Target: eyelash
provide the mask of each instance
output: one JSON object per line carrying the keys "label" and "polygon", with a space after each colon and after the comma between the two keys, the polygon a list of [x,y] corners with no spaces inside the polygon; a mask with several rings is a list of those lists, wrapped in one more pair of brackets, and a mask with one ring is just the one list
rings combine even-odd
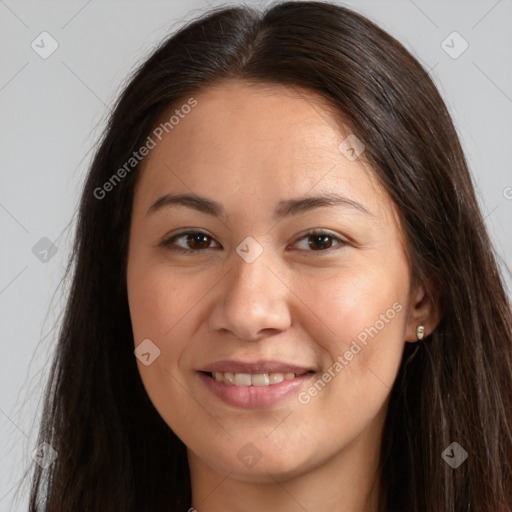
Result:
{"label": "eyelash", "polygon": [[[160,245],[175,252],[185,254],[198,253],[208,249],[214,249],[216,248],[196,249],[187,249],[177,246],[170,245],[176,240],[187,235],[204,235],[213,240],[213,237],[201,231],[190,230],[176,234],[160,243]],[[347,241],[335,235],[328,231],[319,229],[313,229],[303,234],[300,238],[297,239],[295,243],[305,238],[313,236],[328,236],[338,242],[334,249],[332,247],[325,250],[321,249],[316,251],[312,250],[305,250],[306,252],[317,253],[330,253],[334,250],[337,250],[336,247],[340,248],[348,244]]]}

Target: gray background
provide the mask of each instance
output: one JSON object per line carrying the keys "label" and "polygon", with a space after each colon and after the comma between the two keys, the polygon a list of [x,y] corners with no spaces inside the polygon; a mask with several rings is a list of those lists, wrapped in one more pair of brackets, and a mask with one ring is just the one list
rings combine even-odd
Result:
{"label": "gray background", "polygon": [[[0,219],[2,249],[0,253],[0,459],[0,511],[25,510],[23,494],[14,505],[15,488],[36,446],[39,402],[56,339],[54,327],[59,320],[65,300],[66,287],[58,287],[66,264],[71,241],[73,216],[96,139],[104,125],[107,111],[128,75],[163,37],[212,5],[222,5],[215,1],[93,1],[44,2],[0,0],[1,67],[0,72],[0,132],[1,156]],[[373,0],[343,2],[364,14],[400,40],[430,71],[449,107],[469,161],[488,228],[502,258],[510,264],[512,253],[512,239],[508,228],[512,213],[512,65],[512,0],[468,1]],[[45,60],[32,49],[31,43],[42,45],[39,35],[45,30],[59,43],[56,51]],[[456,30],[470,46],[456,59],[444,51],[460,52],[463,42],[448,36]],[[58,252],[45,254],[45,237],[55,244]],[[510,288],[511,278],[506,273],[506,281]],[[255,5],[265,5],[269,2],[251,2]]]}

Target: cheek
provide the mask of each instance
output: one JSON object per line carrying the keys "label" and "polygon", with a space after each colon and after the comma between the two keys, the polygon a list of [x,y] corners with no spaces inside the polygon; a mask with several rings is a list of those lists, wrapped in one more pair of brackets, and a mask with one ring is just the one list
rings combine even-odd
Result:
{"label": "cheek", "polygon": [[[188,279],[171,269],[146,263],[144,265],[128,267],[128,297],[135,348],[144,340],[149,339],[157,348],[158,355],[147,365],[137,358],[137,364],[140,376],[149,398],[164,420],[172,429],[183,423],[188,425],[205,412],[196,403],[190,400],[190,395],[185,391],[187,384],[180,373],[179,367],[190,341],[192,326],[194,307],[198,305],[205,292],[193,279]],[[177,409],[181,414],[176,415]]]}
{"label": "cheek", "polygon": [[[144,354],[142,347],[148,347],[151,354],[149,364],[142,358],[137,358],[137,364],[142,381],[150,399],[159,411],[166,399],[164,391],[173,386],[172,376],[177,374],[176,369],[180,356],[186,343],[186,337],[178,335],[184,324],[180,319],[186,318],[186,312],[190,311],[193,298],[190,287],[183,287],[179,279],[171,278],[172,272],[166,271],[161,266],[146,262],[138,263],[136,255],[129,263],[127,276],[128,298],[135,349]],[[144,341],[150,339],[151,343]]]}
{"label": "cheek", "polygon": [[174,330],[179,329],[181,321],[200,301],[204,292],[200,286],[196,286],[193,279],[189,280],[170,269],[166,269],[160,265],[147,265],[128,271],[128,297],[133,330],[136,344],[141,339],[153,337],[162,344],[171,335]]}
{"label": "cheek", "polygon": [[373,265],[355,264],[338,269],[336,273],[324,278],[320,281],[302,281],[300,285],[298,295],[307,298],[306,302],[316,315],[304,315],[309,318],[306,328],[328,355],[328,370],[337,360],[339,364],[330,371],[336,375],[334,387],[343,386],[345,390],[353,388],[355,395],[369,392],[372,386],[383,386],[390,389],[394,381],[400,363],[405,341],[406,317],[405,313],[408,287],[406,267],[377,265],[373,261]]}

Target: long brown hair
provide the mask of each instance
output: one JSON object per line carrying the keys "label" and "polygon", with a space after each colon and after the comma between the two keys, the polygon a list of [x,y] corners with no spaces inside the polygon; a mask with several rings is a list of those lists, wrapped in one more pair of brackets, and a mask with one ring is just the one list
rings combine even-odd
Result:
{"label": "long brown hair", "polygon": [[[126,263],[131,209],[138,166],[134,167],[103,199],[96,193],[144,142],[164,111],[217,81],[236,77],[254,83],[274,83],[307,88],[329,101],[349,123],[352,131],[366,146],[364,157],[398,207],[415,279],[433,283],[432,297],[442,303],[443,315],[437,329],[420,344],[406,344],[402,364],[392,391],[382,446],[382,487],[381,510],[416,512],[504,512],[512,509],[512,313],[498,269],[497,259],[480,213],[467,164],[447,108],[427,72],[401,44],[363,16],[341,6],[317,2],[281,2],[261,13],[248,7],[218,8],[195,20],[167,39],[137,70],[113,110],[86,179],[68,272],[72,272],[71,286],[46,393],[39,442],[49,442],[59,456],[47,470],[34,464],[29,511],[150,512],[186,511],[190,505],[191,493],[185,446],[167,426],[149,400],[137,371],[126,289]],[[468,453],[468,459],[455,470],[440,455],[454,441]]]}

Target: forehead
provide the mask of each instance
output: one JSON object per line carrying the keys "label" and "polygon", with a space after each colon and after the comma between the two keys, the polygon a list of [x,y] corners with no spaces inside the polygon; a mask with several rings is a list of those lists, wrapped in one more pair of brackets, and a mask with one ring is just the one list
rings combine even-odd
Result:
{"label": "forehead", "polygon": [[[193,95],[196,105],[185,114],[181,113],[178,123],[162,136],[142,163],[138,194],[156,199],[158,194],[174,191],[192,192],[202,195],[214,196],[220,200],[241,197],[247,208],[249,196],[259,198],[259,204],[263,201],[276,202],[284,198],[304,195],[313,190],[317,193],[340,192],[366,204],[371,208],[391,207],[390,201],[377,181],[373,172],[360,157],[352,162],[339,150],[339,144],[351,133],[350,128],[332,105],[316,93],[301,88],[274,84],[250,84],[234,80],[215,84]],[[186,97],[164,113],[159,120],[160,125],[169,120],[190,98]]]}
{"label": "forehead", "polygon": [[[230,80],[213,85],[193,96],[197,104],[168,134],[164,133],[164,141],[151,154],[149,160],[160,157],[166,148],[179,152],[180,160],[192,160],[197,163],[204,161],[212,164],[226,162],[235,163],[237,159],[243,160],[247,166],[265,161],[268,157],[272,158],[272,167],[288,167],[282,164],[291,158],[296,161],[321,152],[330,152],[341,138],[340,123],[335,120],[326,101],[311,91],[277,84],[250,84],[240,81]],[[160,117],[160,125],[164,124],[188,99],[184,98]]]}

